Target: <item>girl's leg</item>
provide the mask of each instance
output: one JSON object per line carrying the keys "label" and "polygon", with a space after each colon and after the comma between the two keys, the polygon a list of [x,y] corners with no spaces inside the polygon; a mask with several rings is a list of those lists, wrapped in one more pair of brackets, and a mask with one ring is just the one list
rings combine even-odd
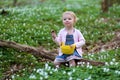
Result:
{"label": "girl's leg", "polygon": [[56,68],[60,68],[60,65],[65,62],[67,61],[65,60],[67,56],[66,55],[62,55],[60,56],[56,56],[55,61],[54,59],[54,64]]}
{"label": "girl's leg", "polygon": [[75,60],[70,60],[69,63],[70,67],[72,67],[76,66],[76,64]]}
{"label": "girl's leg", "polygon": [[60,64],[62,63],[58,62],[54,62],[55,68],[60,68]]}

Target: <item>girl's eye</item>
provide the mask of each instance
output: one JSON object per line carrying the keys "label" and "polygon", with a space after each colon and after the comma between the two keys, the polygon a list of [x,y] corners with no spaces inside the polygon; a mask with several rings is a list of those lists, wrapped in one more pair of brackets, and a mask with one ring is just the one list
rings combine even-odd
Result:
{"label": "girl's eye", "polygon": [[64,20],[66,20],[65,18]]}
{"label": "girl's eye", "polygon": [[71,18],[68,18],[68,20],[71,20]]}

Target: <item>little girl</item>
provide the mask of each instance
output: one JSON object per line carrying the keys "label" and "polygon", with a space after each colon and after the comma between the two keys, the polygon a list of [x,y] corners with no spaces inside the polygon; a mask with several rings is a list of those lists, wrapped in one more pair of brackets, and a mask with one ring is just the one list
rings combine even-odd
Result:
{"label": "little girl", "polygon": [[56,68],[59,68],[60,64],[65,62],[69,62],[69,66],[76,66],[76,64],[75,60],[83,58],[82,57],[82,47],[85,43],[85,40],[82,34],[78,29],[74,28],[76,21],[77,23],[77,18],[74,12],[70,11],[67,11],[63,13],[62,17],[62,21],[65,27],[59,31],[58,35],[56,35],[56,34],[53,30],[51,34],[52,34],[52,38],[54,42],[55,42],[60,46],[61,46],[61,43],[65,43],[65,45],[69,45],[71,47],[75,46],[75,48],[73,54],[68,54],[70,55],[62,53],[61,49],[60,47],[59,51],[58,57],[57,55],[54,61],[54,65],[55,63]]}

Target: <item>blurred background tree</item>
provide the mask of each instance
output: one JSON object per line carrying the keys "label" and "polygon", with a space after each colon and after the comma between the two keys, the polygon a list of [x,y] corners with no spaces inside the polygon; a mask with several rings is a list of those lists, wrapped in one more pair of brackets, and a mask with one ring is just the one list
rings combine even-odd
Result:
{"label": "blurred background tree", "polygon": [[16,6],[17,4],[17,0],[13,0],[13,6]]}
{"label": "blurred background tree", "polygon": [[114,4],[120,4],[120,0],[102,0],[101,4],[101,8],[103,13],[108,12],[109,8],[110,7]]}

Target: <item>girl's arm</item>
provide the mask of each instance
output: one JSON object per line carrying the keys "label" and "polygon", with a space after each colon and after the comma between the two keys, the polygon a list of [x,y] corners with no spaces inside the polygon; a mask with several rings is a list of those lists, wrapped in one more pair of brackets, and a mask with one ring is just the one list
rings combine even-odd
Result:
{"label": "girl's arm", "polygon": [[78,33],[78,42],[75,43],[76,47],[76,48],[80,48],[81,47],[85,44],[85,40],[81,32],[79,30]]}
{"label": "girl's arm", "polygon": [[55,31],[51,31],[52,39],[56,44],[61,45],[61,33],[59,31],[58,36],[56,35]]}

